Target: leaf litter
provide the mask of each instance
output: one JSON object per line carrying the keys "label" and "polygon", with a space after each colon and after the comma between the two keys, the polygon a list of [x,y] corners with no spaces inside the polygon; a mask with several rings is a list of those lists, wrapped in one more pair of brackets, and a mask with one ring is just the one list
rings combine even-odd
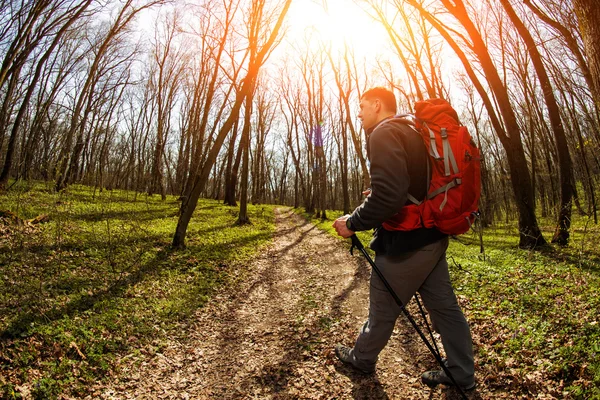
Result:
{"label": "leaf litter", "polygon": [[[180,324],[178,337],[116,360],[119,369],[111,385],[99,384],[88,398],[115,399],[427,399],[460,399],[457,391],[441,386],[433,390],[420,383],[420,373],[436,367],[435,361],[406,320],[400,316],[389,343],[380,356],[375,374],[365,376],[356,372],[336,359],[333,349],[336,343],[352,345],[368,311],[368,293],[369,269],[363,258],[350,256],[348,244],[321,231],[291,210],[282,208],[275,211],[277,230],[273,240],[250,264],[237,266],[235,284],[226,286],[189,320]],[[509,368],[488,367],[476,372],[478,387],[468,395],[470,399],[507,398],[527,398],[515,394],[515,382]],[[532,374],[526,377],[525,385],[538,385],[539,377]],[[537,398],[555,398],[539,390]],[[475,343],[486,340],[475,330]],[[417,308],[409,304],[409,309],[415,314]]]}

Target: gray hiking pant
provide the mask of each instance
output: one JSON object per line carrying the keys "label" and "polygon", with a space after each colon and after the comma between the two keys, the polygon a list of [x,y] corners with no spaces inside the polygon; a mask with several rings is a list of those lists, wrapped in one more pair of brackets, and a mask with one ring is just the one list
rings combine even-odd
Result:
{"label": "gray hiking pant", "polygon": [[[474,368],[472,342],[469,326],[457,302],[450,280],[446,258],[446,250],[448,246],[448,237],[419,249],[419,250],[394,257],[377,254],[375,262],[378,268],[403,303],[407,304],[414,294],[418,291],[429,314],[435,331],[440,334],[447,359],[447,367],[460,385],[468,385],[474,381]],[[370,302],[368,319],[361,330],[352,352],[357,365],[366,366],[373,366],[376,362],[379,354],[388,342],[401,310],[392,297],[377,274],[372,272],[370,284]]]}

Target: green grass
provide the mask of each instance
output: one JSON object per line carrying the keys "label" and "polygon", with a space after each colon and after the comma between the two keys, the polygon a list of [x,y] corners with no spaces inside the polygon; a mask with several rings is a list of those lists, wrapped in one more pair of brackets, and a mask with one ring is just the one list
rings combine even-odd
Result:
{"label": "green grass", "polygon": [[[177,221],[178,203],[172,196],[165,200],[125,191],[98,191],[82,186],[72,186],[65,193],[53,194],[50,186],[13,186],[7,194],[0,196],[0,210],[10,210],[25,220],[47,213],[51,222],[33,227],[0,224],[0,398],[19,398],[18,386],[29,386],[32,398],[85,397],[90,384],[111,378],[117,358],[145,349],[160,351],[170,338],[176,338],[185,322],[205,304],[217,286],[229,283],[246,260],[271,238],[274,227],[272,206],[248,206],[252,225],[234,226],[238,210],[210,200],[201,200],[189,227],[185,250],[175,252],[169,247]],[[519,250],[516,226],[500,224],[483,232],[485,253],[480,253],[478,236],[470,233],[452,241],[448,252],[450,268],[457,295],[472,327],[477,358],[477,373],[488,388],[530,398],[546,393],[557,398],[600,399],[600,298],[597,294],[600,288],[600,228],[586,219],[574,216],[571,244],[568,248],[551,247],[543,251]],[[331,225],[340,212],[328,211],[328,220],[312,219],[320,228],[335,235]],[[552,238],[552,221],[540,220],[546,239]],[[317,299],[307,296],[301,300],[306,311],[312,310]],[[335,321],[319,319],[319,327],[326,330]],[[367,246],[371,232],[359,232],[359,237]]]}
{"label": "green grass", "polygon": [[23,219],[30,219],[44,213],[50,215],[50,223],[33,226],[0,225],[0,398],[18,398],[17,385],[29,385],[33,398],[54,398],[65,393],[75,397],[84,396],[92,383],[111,378],[115,359],[144,346],[159,349],[168,338],[178,335],[180,325],[203,306],[217,286],[230,282],[236,270],[264,244],[271,239],[274,223],[272,206],[249,206],[250,225],[235,226],[238,209],[210,200],[200,200],[188,229],[185,250],[173,251],[170,246],[177,219],[179,204],[173,196],[162,202],[159,196],[150,197],[125,191],[95,192],[89,187],[71,186],[65,193],[55,194],[42,184],[30,186],[16,186],[0,198],[0,210],[10,210]]}
{"label": "green grass", "polygon": [[[515,225],[500,224],[485,230],[483,235],[484,253],[480,252],[479,236],[471,232],[451,241],[447,255],[455,291],[472,328],[476,353],[477,373],[491,389],[531,398],[545,392],[557,398],[600,399],[600,262],[600,228],[586,218],[574,216],[570,246],[565,248],[550,246],[542,251],[518,250],[518,232]],[[332,235],[337,236],[331,225],[334,219],[340,216],[341,212],[327,211],[328,220],[316,219],[299,208],[298,212]],[[540,224],[548,241],[552,237],[553,225],[551,220],[542,220]],[[371,231],[357,233],[365,245],[370,241]]]}
{"label": "green grass", "polygon": [[[557,392],[553,394],[561,397],[560,386],[564,382],[564,389],[574,398],[600,398],[600,330],[599,319],[600,299],[597,295],[600,284],[597,256],[590,251],[579,254],[576,235],[572,248],[553,248],[542,251],[518,250],[514,244],[503,244],[505,239],[491,231],[484,236],[484,246],[488,239],[492,244],[486,247],[485,260],[474,237],[468,235],[459,242],[453,241],[448,253],[452,258],[452,274],[458,294],[465,297],[465,309],[479,337],[477,341],[480,367],[499,379],[489,383],[503,387],[519,387],[526,394],[534,394],[550,382]],[[596,232],[595,241],[600,238]]]}

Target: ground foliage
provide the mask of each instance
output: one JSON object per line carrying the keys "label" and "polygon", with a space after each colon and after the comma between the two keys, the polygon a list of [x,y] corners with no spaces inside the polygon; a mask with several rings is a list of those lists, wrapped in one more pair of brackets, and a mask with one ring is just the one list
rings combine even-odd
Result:
{"label": "ground foliage", "polygon": [[[519,249],[516,224],[500,224],[483,230],[482,238],[477,229],[451,240],[448,255],[451,274],[457,295],[471,325],[477,360],[477,380],[492,389],[496,388],[518,393],[528,398],[539,398],[543,393],[555,398],[600,399],[600,298],[597,293],[600,288],[600,229],[589,217],[574,216],[570,247],[547,246],[534,251]],[[545,236],[549,237],[553,231],[552,219],[543,219],[542,225]],[[320,228],[334,234],[330,221],[314,220]],[[368,243],[371,233],[358,232],[363,243]],[[340,212],[329,212],[328,217],[333,218],[340,216]]]}
{"label": "ground foliage", "polygon": [[[376,374],[363,375],[338,361],[332,351],[336,343],[352,343],[368,309],[369,271],[363,258],[349,255],[347,244],[330,236],[287,208],[282,207],[275,210],[276,228],[274,239],[247,263],[231,271],[241,277],[232,285],[223,287],[193,317],[178,323],[178,335],[172,335],[168,341],[141,354],[130,354],[115,362],[119,372],[111,381],[91,387],[91,398],[112,399],[299,399],[392,399],[457,398],[455,390],[439,388],[432,390],[420,383],[419,372],[433,367],[431,357],[419,342],[416,334],[405,324],[398,323],[388,347],[379,360]],[[512,394],[502,390],[490,393],[483,387],[469,398],[513,398]]]}
{"label": "ground foliage", "polygon": [[88,187],[72,186],[57,195],[46,185],[17,185],[0,198],[0,210],[6,210],[24,221],[47,213],[49,221],[45,224],[15,223],[14,218],[0,218],[0,398],[19,398],[22,394],[34,398],[53,398],[62,394],[77,397],[84,396],[93,382],[110,380],[114,372],[114,360],[126,353],[138,352],[146,346],[165,341],[179,320],[186,319],[205,304],[215,287],[229,280],[228,265],[250,258],[260,245],[271,239],[273,228],[273,208],[268,206],[249,206],[249,214],[254,224],[236,227],[237,210],[210,200],[201,200],[188,230],[187,248],[183,251],[172,252],[170,244],[177,220],[178,202],[174,196],[162,201],[159,197],[114,190],[100,192]]}
{"label": "ground foliage", "polygon": [[[279,244],[250,265],[258,249],[273,238],[273,206],[250,206],[251,225],[235,226],[237,209],[202,199],[188,231],[187,250],[174,252],[169,245],[177,219],[177,198],[161,199],[123,191],[99,191],[76,185],[57,195],[44,185],[16,186],[0,198],[0,210],[13,213],[0,218],[0,392],[1,398],[80,398],[131,390],[135,398],[153,398],[155,386],[145,386],[147,396],[139,395],[141,386],[153,384],[170,390],[164,398],[173,398],[198,385],[206,397],[247,393],[260,398],[426,398],[427,392],[418,381],[418,371],[433,366],[431,358],[407,325],[400,322],[380,362],[377,377],[360,377],[338,365],[330,350],[334,342],[351,343],[365,315],[367,267],[333,267],[348,244],[340,240],[336,249],[319,236],[306,242],[315,235],[309,224],[278,228],[275,241],[300,229],[296,239]],[[471,323],[476,351],[478,398],[600,398],[600,328],[598,322],[600,271],[599,228],[585,219],[575,220],[571,245],[567,248],[549,247],[541,251],[519,250],[517,230],[510,224],[485,229],[481,253],[479,235],[470,233],[450,242],[449,263],[459,301]],[[307,219],[329,232],[336,212],[329,211],[329,220]],[[280,326],[264,329],[265,316],[277,313]],[[283,297],[270,299],[273,311],[265,307],[264,293]],[[235,351],[266,358],[248,361]],[[47,214],[47,223],[31,223],[36,217]],[[552,221],[545,221],[545,235],[550,236]],[[198,378],[206,369],[213,372],[204,380]],[[367,244],[370,233],[361,233],[360,238]],[[249,300],[253,295],[262,300],[254,304]]]}

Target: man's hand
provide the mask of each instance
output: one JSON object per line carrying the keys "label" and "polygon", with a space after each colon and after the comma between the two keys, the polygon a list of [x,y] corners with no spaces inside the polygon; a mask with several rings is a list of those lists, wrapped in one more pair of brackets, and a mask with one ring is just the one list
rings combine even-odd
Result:
{"label": "man's hand", "polygon": [[351,216],[349,215],[345,215],[341,217],[337,219],[336,219],[332,225],[335,229],[338,234],[339,235],[345,238],[348,238],[352,236],[355,232],[347,228],[346,224],[346,220]]}
{"label": "man's hand", "polygon": [[363,191],[362,192],[363,195],[365,196],[369,196],[371,193],[371,188],[369,188]]}

